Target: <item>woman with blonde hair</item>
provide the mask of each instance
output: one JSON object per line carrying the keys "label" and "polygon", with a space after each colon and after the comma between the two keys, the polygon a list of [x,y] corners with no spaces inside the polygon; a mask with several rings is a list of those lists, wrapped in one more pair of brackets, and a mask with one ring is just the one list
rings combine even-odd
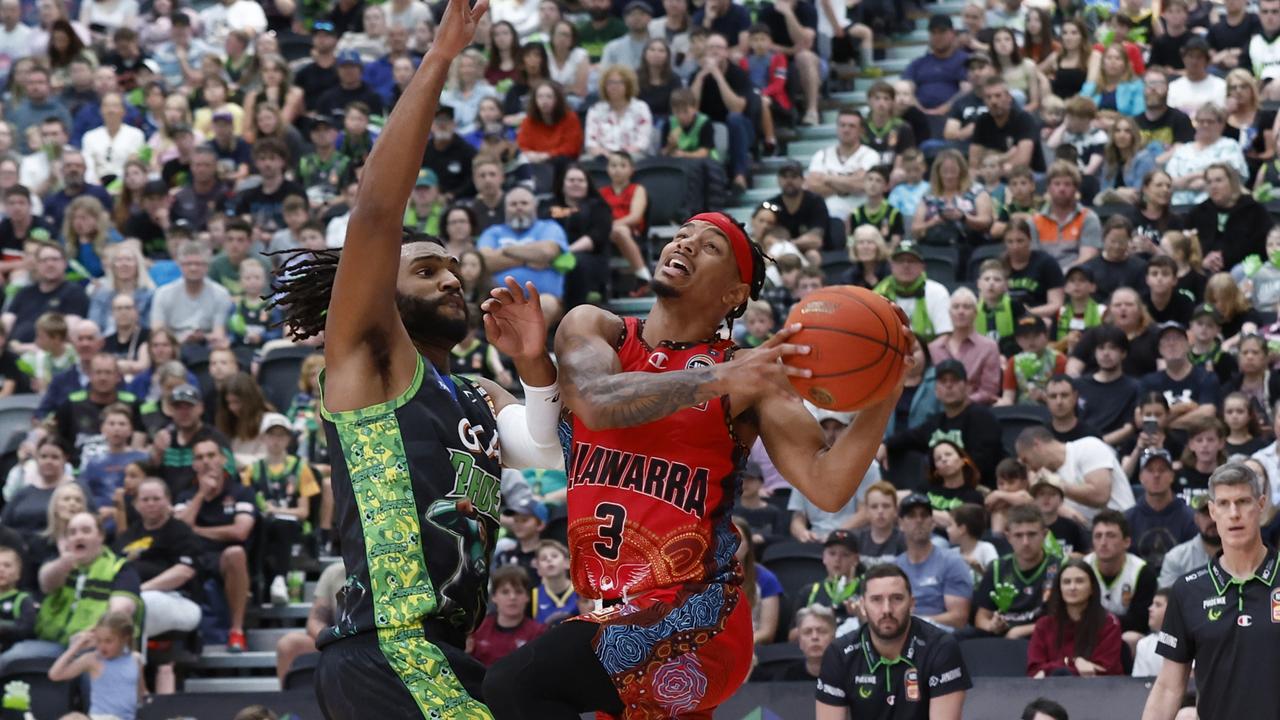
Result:
{"label": "woman with blonde hair", "polygon": [[889,274],[889,247],[879,229],[872,225],[864,224],[855,228],[847,243],[848,254],[851,265],[842,281],[846,284],[873,289]]}
{"label": "woman with blonde hair", "polygon": [[637,75],[633,69],[620,65],[606,67],[601,73],[598,88],[600,101],[591,107],[586,116],[584,156],[594,158],[606,155],[611,152],[626,152],[635,160],[649,154],[652,137],[653,121],[650,107],[638,98],[639,85]]}
{"label": "woman with blonde hair", "polygon": [[440,105],[446,105],[453,108],[457,134],[462,135],[474,130],[480,102],[485,97],[498,97],[498,93],[492,85],[483,78],[487,61],[483,53],[472,47],[459,54],[451,66],[445,88],[439,99]]}
{"label": "woman with blonde hair", "polygon": [[1228,272],[1219,272],[1210,276],[1205,286],[1204,295],[1205,303],[1214,307],[1218,312],[1220,317],[1221,335],[1224,339],[1223,349],[1232,350],[1238,343],[1242,334],[1256,333],[1260,323],[1260,316],[1252,307],[1246,295]]}
{"label": "woman with blonde hair", "polygon": [[1207,277],[1201,270],[1203,259],[1202,249],[1198,237],[1193,233],[1186,233],[1179,230],[1174,230],[1164,234],[1159,244],[1158,251],[1173,258],[1177,267],[1177,289],[1186,291],[1196,298],[1203,298]]}
{"label": "woman with blonde hair", "polygon": [[1236,140],[1244,152],[1251,171],[1255,170],[1261,162],[1274,157],[1275,143],[1273,127],[1260,127],[1264,115],[1260,112],[1261,98],[1257,81],[1250,71],[1243,68],[1236,68],[1226,75],[1227,94],[1225,103],[1226,121],[1224,136]]}
{"label": "woman with blonde hair", "polygon": [[1160,141],[1147,142],[1134,117],[1122,115],[1115,119],[1108,133],[1108,139],[1103,151],[1103,163],[1100,194],[1094,204],[1104,204],[1117,201],[1135,205],[1139,199],[1139,188],[1147,174],[1158,168],[1158,157],[1165,149]]}
{"label": "woman with blonde hair", "polygon": [[1135,77],[1128,54],[1121,43],[1111,45],[1099,55],[1092,56],[1087,79],[1079,94],[1094,101],[1100,111],[1112,111],[1121,115],[1135,116],[1145,112],[1144,85],[1141,79]]}
{"label": "woman with blonde hair", "polygon": [[945,149],[936,156],[930,176],[929,189],[919,203],[911,225],[911,233],[918,242],[927,240],[930,244],[957,245],[970,235],[986,233],[993,223],[994,217],[990,196],[984,190],[974,187],[967,161],[958,150]]}
{"label": "woman with blonde hair", "polygon": [[73,199],[65,210],[61,232],[68,256],[77,267],[91,278],[102,278],[105,273],[103,263],[108,244],[118,243],[123,239],[111,224],[110,216],[97,198],[86,194]]}
{"label": "woman with blonde hair", "polygon": [[99,326],[105,335],[114,332],[111,309],[111,300],[120,293],[132,295],[142,318],[149,317],[151,297],[155,290],[155,284],[147,271],[147,261],[137,240],[129,239],[110,245],[106,251],[102,277],[95,282],[90,298],[89,318]]}

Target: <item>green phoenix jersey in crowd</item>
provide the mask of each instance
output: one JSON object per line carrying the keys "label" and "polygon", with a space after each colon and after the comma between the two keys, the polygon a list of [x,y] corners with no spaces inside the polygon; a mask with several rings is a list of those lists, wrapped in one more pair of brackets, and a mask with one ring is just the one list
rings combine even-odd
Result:
{"label": "green phoenix jersey in crowd", "polygon": [[464,647],[466,634],[480,624],[487,604],[488,563],[493,553],[499,519],[500,471],[494,412],[487,394],[462,377],[443,378],[420,358],[413,382],[399,397],[365,409],[333,413],[322,409],[324,429],[332,455],[335,519],[348,579],[338,597],[337,624],[318,638],[320,647],[358,633],[376,632],[382,652],[424,711],[468,711],[470,701],[434,641]]}

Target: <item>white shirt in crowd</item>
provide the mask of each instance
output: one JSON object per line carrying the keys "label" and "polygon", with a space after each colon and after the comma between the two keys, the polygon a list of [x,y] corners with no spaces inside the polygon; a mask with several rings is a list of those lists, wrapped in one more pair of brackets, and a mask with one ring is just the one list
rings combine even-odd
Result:
{"label": "white shirt in crowd", "polygon": [[[1097,437],[1087,437],[1066,443],[1066,456],[1063,465],[1056,471],[1065,486],[1084,485],[1084,479],[1089,473],[1103,469],[1109,470],[1111,478],[1111,493],[1105,507],[1123,512],[1136,504],[1131,486],[1113,449]],[[1064,502],[1082,514],[1088,523],[1101,510],[1077,502],[1068,498]]]}
{"label": "white shirt in crowd", "polygon": [[204,39],[218,46],[222,45],[228,33],[233,30],[245,30],[255,35],[266,30],[268,23],[262,6],[252,0],[236,0],[229,5],[218,3],[204,9],[200,14],[200,20],[204,30]]}
{"label": "white shirt in crowd", "polygon": [[0,24],[0,76],[7,75],[12,63],[32,54],[32,28],[20,22],[11,30],[6,29]]}
{"label": "white shirt in crowd", "polygon": [[1220,107],[1225,104],[1226,94],[1226,83],[1223,78],[1210,74],[1198,82],[1189,81],[1185,76],[1170,82],[1167,101],[1167,105],[1182,111],[1192,118],[1198,109],[1205,104],[1212,102]]}
{"label": "white shirt in crowd", "polygon": [[505,21],[510,22],[515,28],[517,33],[522,39],[538,31],[539,27],[538,8],[539,0],[494,0],[491,5],[492,18],[494,23]]}
{"label": "white shirt in crowd", "polygon": [[111,136],[105,126],[100,126],[87,132],[82,138],[82,150],[89,165],[95,167],[99,176],[112,175],[122,177],[125,162],[146,145],[146,138],[141,130],[128,124],[122,124],[115,135]]}
{"label": "white shirt in crowd", "polygon": [[[935,335],[940,335],[952,332],[953,328],[949,310],[950,304],[950,294],[944,285],[934,280],[926,279],[924,290],[924,300],[926,304],[926,311],[932,324]],[[920,299],[912,297],[898,297],[894,302],[901,307],[908,318],[912,318],[916,303]]]}
{"label": "white shirt in crowd", "polygon": [[[852,175],[860,171],[867,171],[881,163],[879,153],[865,145],[861,145],[848,157],[841,158],[839,144],[819,150],[812,158],[808,170],[829,175]],[[865,202],[865,194],[837,195],[833,194],[825,199],[830,217],[846,221],[853,211]]]}
{"label": "white shirt in crowd", "polygon": [[[42,150],[24,156],[20,162],[19,183],[35,192],[50,178],[55,163],[46,152]],[[98,184],[98,177],[93,160],[89,157],[85,156],[86,167],[85,182],[91,184]]]}

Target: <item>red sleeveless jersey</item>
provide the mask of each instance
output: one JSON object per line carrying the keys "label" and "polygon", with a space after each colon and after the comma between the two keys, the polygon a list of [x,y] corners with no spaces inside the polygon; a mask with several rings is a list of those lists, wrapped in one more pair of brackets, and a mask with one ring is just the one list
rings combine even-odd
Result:
{"label": "red sleeveless jersey", "polygon": [[[730,517],[737,492],[737,467],[745,452],[730,430],[727,401],[717,398],[641,426],[595,431],[574,418],[567,501],[573,584],[580,597],[609,600],[636,596],[657,588],[673,588],[687,583],[740,582],[740,573],[733,555],[739,539]],[[728,360],[735,345],[729,340],[648,347],[641,337],[643,321],[625,317],[624,335],[617,350],[623,371],[659,373],[708,366]]]}

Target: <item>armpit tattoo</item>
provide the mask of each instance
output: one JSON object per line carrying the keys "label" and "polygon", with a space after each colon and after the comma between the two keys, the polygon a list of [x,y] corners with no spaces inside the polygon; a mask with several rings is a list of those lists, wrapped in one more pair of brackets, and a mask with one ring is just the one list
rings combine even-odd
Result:
{"label": "armpit tattoo", "polygon": [[602,355],[580,338],[569,337],[562,369],[563,380],[576,389],[577,394],[593,406],[596,420],[604,427],[632,427],[655,421],[718,396],[713,384],[718,379],[716,366],[656,374],[639,372],[613,373],[611,358]]}

